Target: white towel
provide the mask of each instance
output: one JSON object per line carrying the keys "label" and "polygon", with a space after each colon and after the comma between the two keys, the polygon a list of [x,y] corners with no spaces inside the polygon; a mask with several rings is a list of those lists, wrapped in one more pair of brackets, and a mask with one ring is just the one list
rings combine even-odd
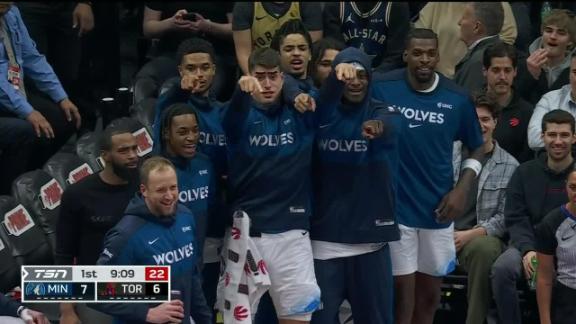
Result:
{"label": "white towel", "polygon": [[242,211],[235,211],[233,218],[233,228],[227,231],[222,252],[222,269],[217,289],[216,308],[223,313],[224,324],[241,324],[252,323],[253,309],[255,310],[261,297],[270,287],[270,280],[266,266],[256,246],[249,235],[250,221],[248,215]]}

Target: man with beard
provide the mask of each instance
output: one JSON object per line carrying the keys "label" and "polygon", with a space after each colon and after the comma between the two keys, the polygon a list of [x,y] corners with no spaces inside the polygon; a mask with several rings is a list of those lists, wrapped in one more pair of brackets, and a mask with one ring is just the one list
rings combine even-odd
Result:
{"label": "man with beard", "polygon": [[542,131],[541,136],[546,150],[539,152],[536,158],[530,161],[520,164],[509,181],[504,213],[505,224],[510,236],[510,246],[494,263],[491,270],[492,289],[498,312],[498,316],[502,323],[521,323],[521,313],[517,288],[517,282],[530,279],[535,270],[531,261],[536,257],[537,245],[535,227],[539,225],[548,213],[566,202],[566,178],[574,168],[574,159],[572,155],[572,146],[576,142],[575,129],[575,120],[572,114],[563,110],[557,109],[545,114],[542,120]]}
{"label": "man with beard", "polygon": [[[401,240],[390,243],[396,300],[396,324],[412,323],[431,324],[440,300],[440,288],[442,277],[454,270],[456,260],[453,221],[456,216],[461,215],[472,183],[482,170],[481,164],[483,139],[475,108],[467,91],[434,70],[439,60],[437,35],[432,30],[416,28],[409,32],[403,57],[408,67],[375,77],[372,86],[372,92],[375,99],[382,101],[401,111],[407,121],[400,137],[397,216],[401,233]],[[463,172],[457,184],[453,184],[453,168],[452,164],[453,142],[460,140],[471,154],[462,166]]]}
{"label": "man with beard", "polygon": [[[102,157],[105,162],[105,167],[101,172],[91,175],[72,185],[65,190],[62,197],[60,215],[57,228],[56,263],[62,265],[92,265],[96,264],[106,232],[115,225],[122,216],[129,201],[137,191],[138,165],[137,144],[135,139],[126,123],[119,121],[109,125],[103,132],[99,143]],[[73,304],[62,303],[61,308],[61,324],[76,323],[81,319],[83,323],[110,323],[110,318],[103,314],[97,313],[81,304],[76,304],[76,311]]]}
{"label": "man with beard", "polygon": [[168,160],[162,157],[152,157],[144,162],[140,170],[140,193],[131,200],[122,219],[107,233],[98,265],[155,265],[170,266],[170,289],[180,291],[181,298],[159,304],[149,303],[91,303],[90,307],[100,310],[115,317],[115,324],[157,323],[212,324],[212,318],[203,295],[197,270],[198,247],[195,235],[196,226],[194,216],[190,210],[178,202],[178,181],[174,165]]}

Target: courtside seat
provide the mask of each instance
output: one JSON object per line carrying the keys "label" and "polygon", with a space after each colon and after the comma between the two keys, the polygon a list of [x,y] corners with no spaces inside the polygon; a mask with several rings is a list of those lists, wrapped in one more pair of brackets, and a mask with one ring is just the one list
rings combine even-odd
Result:
{"label": "courtside seat", "polygon": [[0,196],[0,217],[2,217],[2,225],[0,229],[0,238],[3,242],[7,242],[13,257],[19,265],[26,264],[38,265],[45,264],[53,264],[53,254],[44,232],[28,210],[12,196]]}
{"label": "courtside seat", "polygon": [[155,114],[155,108],[157,100],[156,98],[147,98],[133,105],[130,109],[130,115],[144,125],[149,129],[151,129],[154,122]]}
{"label": "courtside seat", "polygon": [[103,167],[99,161],[100,151],[98,142],[100,134],[99,132],[88,132],[81,136],[78,140],[76,144],[76,154],[85,162],[89,165],[94,173],[99,172]]}
{"label": "courtside seat", "polygon": [[63,191],[62,187],[57,180],[42,170],[35,170],[24,173],[12,182],[12,193],[16,200],[20,203],[27,209],[43,231],[47,237],[53,251],[55,250],[56,242],[56,229],[58,220],[61,198]]}
{"label": "courtside seat", "polygon": [[[16,260],[12,254],[12,248],[7,240],[6,241],[0,236],[0,292],[4,293],[10,291],[15,287],[20,285],[20,269],[19,265]],[[0,229],[1,232],[5,229]]]}
{"label": "courtside seat", "polygon": [[43,166],[43,170],[58,181],[61,186],[64,190],[71,184],[77,182],[86,176],[94,173],[90,166],[76,155],[69,153],[61,153],[59,152],[52,156]]}

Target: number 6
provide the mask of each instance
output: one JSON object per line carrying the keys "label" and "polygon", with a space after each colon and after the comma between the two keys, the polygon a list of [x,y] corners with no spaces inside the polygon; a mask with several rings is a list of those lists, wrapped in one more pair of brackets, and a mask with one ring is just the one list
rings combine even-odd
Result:
{"label": "number 6", "polygon": [[158,284],[154,284],[153,287],[153,293],[155,294],[159,294],[160,292],[160,285]]}

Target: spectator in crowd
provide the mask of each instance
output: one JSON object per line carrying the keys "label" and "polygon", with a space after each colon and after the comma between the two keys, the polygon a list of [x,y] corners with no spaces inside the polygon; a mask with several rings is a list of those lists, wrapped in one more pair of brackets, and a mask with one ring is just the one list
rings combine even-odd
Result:
{"label": "spectator in crowd", "polygon": [[576,142],[574,117],[566,111],[560,110],[553,110],[544,115],[542,122],[542,137],[547,151],[538,153],[537,158],[521,164],[516,170],[509,182],[504,213],[506,226],[510,235],[510,246],[498,258],[493,265],[491,273],[493,295],[498,311],[498,316],[502,323],[521,323],[521,316],[517,288],[517,281],[529,279],[535,270],[531,262],[536,255],[536,245],[534,229],[542,220],[547,213],[561,205],[565,200],[565,181],[567,176],[574,168],[574,160],[572,154],[572,145]]}
{"label": "spectator in crowd", "polygon": [[[68,97],[52,68],[46,61],[45,57],[37,51],[33,41],[30,37],[20,15],[19,9],[10,2],[0,2],[0,35],[3,40],[0,44],[0,51],[5,63],[0,69],[0,117],[20,118],[27,120],[38,137],[45,136],[47,140],[41,141],[39,146],[35,148],[35,155],[31,168],[41,167],[45,161],[63,145],[81,123],[81,118],[77,108]],[[40,92],[28,91],[23,77],[33,80]]]}
{"label": "spectator in crowd", "polygon": [[[210,262],[204,261],[204,252],[207,247],[205,243],[207,235],[218,241],[222,238],[224,229],[223,222],[214,218],[224,217],[223,213],[216,214],[214,206],[216,200],[215,193],[217,195],[215,174],[209,157],[199,152],[198,143],[200,136],[198,112],[191,105],[184,103],[175,103],[168,107],[161,115],[159,137],[154,138],[154,144],[157,152],[168,159],[174,164],[178,178],[179,193],[179,201],[191,210],[195,217],[199,267],[203,269],[203,263],[212,263],[211,267],[202,273],[207,274],[203,281],[204,293],[210,308],[214,308],[216,288],[218,281],[219,267],[217,246],[207,253],[212,253]],[[221,225],[216,230],[221,231],[222,235],[215,235],[215,225]],[[207,232],[210,226],[212,231]]]}
{"label": "spectator in crowd", "polygon": [[564,85],[560,89],[551,91],[545,94],[537,103],[530,120],[528,128],[528,143],[531,148],[535,150],[544,147],[544,143],[542,137],[537,134],[542,134],[542,118],[547,112],[558,109],[564,110],[576,117],[576,53],[573,53],[570,60],[569,84]]}
{"label": "spectator in crowd", "polygon": [[[105,164],[104,169],[99,173],[90,175],[78,182],[71,185],[63,193],[57,226],[56,265],[94,265],[98,259],[106,232],[114,226],[123,215],[129,201],[137,191],[138,181],[138,165],[137,144],[135,139],[123,118],[112,123],[102,132],[99,143],[101,156]],[[62,324],[75,323],[111,323],[111,318],[104,314],[95,311],[82,304],[75,304],[61,303],[60,308]]]}
{"label": "spectator in crowd", "polygon": [[4,324],[19,324],[23,323],[28,324],[50,324],[50,322],[44,314],[30,309],[13,300],[1,293],[0,294],[0,322]]}
{"label": "spectator in crowd", "polygon": [[[432,30],[439,35],[439,53],[440,61],[437,67],[437,71],[449,78],[454,76],[456,64],[464,57],[467,51],[466,45],[460,39],[460,28],[456,22],[461,18],[466,7],[467,3],[463,2],[429,2],[421,9],[418,20],[414,23],[416,28],[427,28]],[[499,34],[500,39],[509,44],[514,44],[517,34],[517,28],[511,8],[508,2],[501,2],[504,10],[504,22],[501,30]]]}
{"label": "spectator in crowd", "polygon": [[158,55],[140,69],[135,78],[135,83],[150,84],[151,88],[157,92],[165,81],[178,75],[177,67],[178,63],[176,55],[179,44],[192,36],[200,37],[209,41],[214,47],[214,54],[215,62],[219,67],[215,72],[214,84],[212,88],[213,95],[221,100],[227,100],[233,88],[236,67],[234,63],[232,35],[232,15],[233,3],[189,2],[147,2],[144,7],[143,30],[144,36],[151,39],[159,39],[157,51]]}
{"label": "spectator in crowd", "polygon": [[300,19],[309,32],[313,43],[322,38],[322,10],[319,2],[236,2],[234,7],[233,22],[232,28],[237,60],[243,74],[249,76],[248,59],[252,51],[257,48],[269,47],[276,32],[286,21],[293,19]]}
{"label": "spectator in crowd", "polygon": [[540,324],[568,324],[573,321],[576,310],[574,303],[576,296],[576,276],[574,272],[576,265],[574,258],[574,249],[576,242],[576,170],[571,170],[568,176],[566,184],[566,193],[568,197],[568,202],[550,211],[542,221],[535,229],[537,242],[536,247],[538,264],[537,287],[537,298],[540,320]]}
{"label": "spectator in crowd", "polygon": [[[315,203],[311,226],[312,245],[315,261],[315,271],[322,294],[322,308],[313,314],[312,323],[330,323],[338,321],[340,306],[345,299],[350,301],[354,320],[359,323],[393,323],[393,282],[389,247],[387,242],[400,239],[395,217],[396,177],[398,165],[398,140],[403,118],[398,110],[388,108],[386,104],[371,99],[368,91],[372,77],[370,56],[351,46],[339,53],[334,60],[335,69],[328,77],[315,104],[319,128],[316,139],[317,153],[314,158]],[[309,104],[305,108],[312,109],[310,98],[303,98],[300,102]],[[353,194],[341,188],[354,188]],[[347,143],[355,143],[350,148]]]}
{"label": "spectator in crowd", "polygon": [[459,85],[467,89],[472,92],[480,90],[483,86],[482,69],[483,54],[487,47],[495,43],[500,41],[498,35],[502,27],[504,16],[502,5],[500,2],[469,2],[466,6],[463,14],[458,23],[460,27],[460,35],[461,39],[466,45],[468,49],[464,57],[458,63],[455,67],[454,81]]}
{"label": "spectator in crowd", "polygon": [[549,212],[535,229],[536,235],[536,256],[538,260],[538,274],[536,278],[536,294],[538,302],[538,312],[540,316],[540,324],[567,324],[573,321],[576,310],[574,304],[574,298],[576,298],[576,276],[574,272],[576,265],[574,261],[574,248],[576,244],[576,190],[576,170],[571,170],[566,181],[566,193],[568,197],[568,202]]}
{"label": "spectator in crowd", "polygon": [[[312,252],[308,230],[311,211],[311,186],[309,177],[314,134],[309,114],[300,115],[292,106],[283,103],[282,89],[284,76],[280,69],[280,56],[274,49],[260,48],[251,53],[249,61],[250,76],[241,76],[224,117],[223,123],[228,142],[230,197],[231,210],[244,210],[251,219],[250,235],[267,266],[271,284],[269,291],[281,324],[309,322],[320,301],[320,290],[316,282]],[[295,261],[299,267],[292,266]]]}
{"label": "spectator in crowd", "polygon": [[518,56],[516,50],[513,46],[503,42],[499,42],[490,46],[484,51],[483,58],[483,71],[487,96],[492,96],[502,108],[494,132],[494,138],[498,143],[502,149],[511,154],[520,163],[533,159],[534,155],[528,144],[527,134],[528,132],[528,126],[534,107],[529,103],[520,97],[519,93],[514,86],[514,81],[517,75]]}
{"label": "spectator in crowd", "polygon": [[338,53],[345,48],[345,44],[336,39],[329,37],[325,37],[312,45],[312,54],[311,69],[310,73],[316,88],[320,88],[332,70],[332,62]]}
{"label": "spectator in crowd", "polygon": [[17,4],[21,12],[22,18],[39,52],[45,55],[63,86],[68,92],[73,101],[79,103],[80,113],[84,122],[82,126],[87,130],[94,129],[96,121],[95,113],[85,102],[80,100],[82,91],[86,84],[80,82],[80,75],[79,70],[82,57],[82,37],[94,29],[94,15],[92,9],[92,4],[89,0],[81,2],[21,2]]}
{"label": "spectator in crowd", "polygon": [[404,40],[410,28],[410,10],[407,2],[357,1],[326,2],[323,17],[325,35],[339,39],[347,45],[362,49],[372,58],[372,67],[377,68],[381,73],[398,68],[402,66],[402,52],[404,48]]}
{"label": "spectator in crowd", "polygon": [[531,19],[530,15],[531,7],[534,2],[518,1],[509,1],[517,27],[517,37],[514,43],[514,47],[519,51],[523,53],[528,52],[529,45],[534,39],[538,37],[539,32],[534,33],[534,25],[536,22]]}
{"label": "spectator in crowd", "polygon": [[[179,191],[175,166],[168,160],[161,157],[152,157],[144,162],[140,170],[140,194],[131,200],[121,220],[107,233],[103,246],[103,250],[97,263],[99,265],[171,265],[171,290],[181,291],[181,298],[157,305],[145,304],[112,303],[90,304],[90,307],[100,310],[115,317],[115,323],[130,323],[134,322],[161,323],[172,322],[188,324],[192,323],[205,324],[212,324],[211,314],[203,295],[197,270],[197,248],[194,216],[190,210],[178,202]],[[154,256],[170,253],[175,250],[180,251],[181,258],[175,258],[171,263],[164,258],[158,258]],[[182,231],[183,227],[189,227],[191,231]]]}
{"label": "spectator in crowd", "polygon": [[569,82],[571,54],[574,50],[576,42],[576,21],[573,13],[568,10],[558,9],[553,9],[544,19],[541,26],[541,36],[532,42],[529,48],[530,55],[526,59],[518,79],[518,89],[523,97],[532,104],[536,104],[544,94],[550,91],[558,89]]}
{"label": "spectator in crowd", "polygon": [[[493,263],[502,252],[506,230],[504,222],[504,208],[506,197],[507,184],[518,164],[515,158],[499,146],[493,135],[499,119],[500,108],[496,101],[483,94],[475,95],[474,102],[483,135],[483,156],[480,160],[483,166],[480,175],[473,181],[472,186],[468,192],[468,199],[462,214],[455,220],[454,225],[455,230],[454,237],[459,265],[468,275],[468,303],[466,324],[484,324],[492,299],[490,276],[491,267]],[[466,152],[461,152],[461,160],[466,158]],[[454,169],[459,170],[460,166],[458,162]]]}
{"label": "spectator in crowd", "polygon": [[[440,288],[442,277],[454,270],[456,258],[452,220],[461,215],[474,179],[479,175],[482,168],[480,161],[483,155],[482,136],[475,109],[468,93],[441,74],[434,71],[439,60],[438,37],[432,30],[417,28],[410,31],[406,41],[406,49],[403,56],[408,68],[388,73],[375,78],[372,85],[373,97],[399,109],[408,121],[400,139],[400,165],[398,181],[398,219],[402,240],[390,243],[396,296],[396,324],[413,323],[432,324],[440,299]],[[470,153],[470,157],[463,163],[463,172],[457,184],[453,184],[453,167],[452,163],[453,141],[462,141]]]}

